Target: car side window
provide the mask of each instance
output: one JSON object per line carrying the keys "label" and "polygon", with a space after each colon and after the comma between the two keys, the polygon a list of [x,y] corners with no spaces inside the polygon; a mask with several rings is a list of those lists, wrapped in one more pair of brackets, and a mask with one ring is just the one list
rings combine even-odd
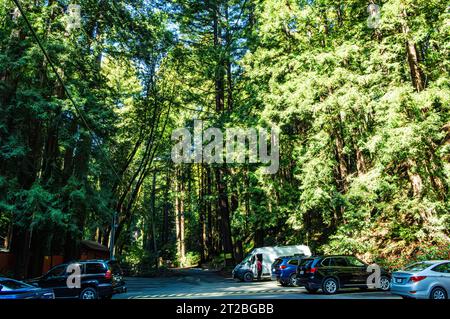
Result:
{"label": "car side window", "polygon": [[337,258],[333,258],[334,266],[340,267],[344,267],[348,266],[348,265],[345,258],[339,257]]}
{"label": "car side window", "polygon": [[356,258],[354,257],[348,257],[347,260],[349,266],[360,267],[365,266],[365,264]]}
{"label": "car side window", "polygon": [[87,263],[85,266],[86,275],[87,274],[97,274],[104,273],[106,270],[103,264],[99,263]]}
{"label": "car side window", "polygon": [[450,273],[450,263],[443,263],[445,264],[441,264],[433,268],[432,270],[436,272],[445,273]]}
{"label": "car side window", "polygon": [[325,258],[321,263],[322,266],[332,266],[331,261],[333,259],[329,258]]}
{"label": "car side window", "polygon": [[66,266],[64,265],[60,266],[58,266],[52,269],[47,273],[47,277],[56,277],[61,276],[65,274]]}

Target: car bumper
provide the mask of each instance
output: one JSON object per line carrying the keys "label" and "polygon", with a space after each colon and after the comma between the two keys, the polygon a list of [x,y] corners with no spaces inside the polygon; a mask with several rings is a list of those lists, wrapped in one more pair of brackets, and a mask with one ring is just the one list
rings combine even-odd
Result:
{"label": "car bumper", "polygon": [[99,284],[97,287],[97,291],[99,299],[100,298],[112,296],[114,294],[114,290],[111,284]]}
{"label": "car bumper", "polygon": [[391,288],[390,292],[395,295],[397,295],[410,298],[421,299],[427,299],[429,298],[429,294],[428,289],[421,288],[416,285],[401,285],[391,284]]}
{"label": "car bumper", "polygon": [[310,289],[320,289],[321,287],[321,282],[313,278],[302,278],[297,277],[297,282],[296,280],[297,286],[304,287]]}
{"label": "car bumper", "polygon": [[113,288],[113,293],[116,294],[126,293],[127,291],[127,287],[124,285],[120,285],[122,286],[117,286]]}
{"label": "car bumper", "polygon": [[232,278],[234,279],[243,280],[243,275],[250,270],[246,269],[237,269],[232,272]]}

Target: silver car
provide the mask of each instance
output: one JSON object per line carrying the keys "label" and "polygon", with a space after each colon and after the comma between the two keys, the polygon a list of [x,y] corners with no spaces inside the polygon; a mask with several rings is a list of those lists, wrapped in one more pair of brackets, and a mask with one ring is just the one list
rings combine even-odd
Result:
{"label": "silver car", "polygon": [[444,260],[442,261],[426,261],[413,264],[405,268],[404,270],[395,272],[392,274],[391,285],[391,294],[399,295],[405,298],[430,299],[447,299],[450,293],[450,260]]}

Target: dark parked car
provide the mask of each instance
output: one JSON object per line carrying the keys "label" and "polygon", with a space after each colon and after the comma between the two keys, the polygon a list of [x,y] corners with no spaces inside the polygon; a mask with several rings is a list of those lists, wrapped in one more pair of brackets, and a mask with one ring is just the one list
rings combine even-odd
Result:
{"label": "dark parked car", "polygon": [[[367,272],[369,266],[354,256],[318,256],[304,259],[301,261],[297,271],[297,285],[305,287],[308,292],[314,293],[321,289],[324,294],[335,294],[340,288],[353,287],[357,287],[363,289],[368,289],[367,280],[371,273]],[[387,291],[390,286],[390,274],[381,268],[380,290]]]}
{"label": "dark parked car", "polygon": [[[116,261],[92,260],[87,261],[80,261],[59,265],[53,268],[43,276],[29,281],[30,283],[42,288],[52,288],[56,298],[69,298],[92,299],[110,299],[114,293],[120,293],[126,291],[125,283],[122,277],[122,271]],[[67,268],[70,265],[78,265],[80,268],[80,283],[79,287],[70,288],[67,282],[69,275],[73,274],[73,270]]]}
{"label": "dark parked car", "polygon": [[0,277],[0,299],[54,299],[55,296],[52,289],[43,289],[27,284],[23,282],[8,278]]}
{"label": "dark parked car", "polygon": [[296,283],[296,278],[298,265],[302,258],[301,256],[284,256],[276,259],[272,265],[272,279],[277,281],[283,286],[294,286]]}

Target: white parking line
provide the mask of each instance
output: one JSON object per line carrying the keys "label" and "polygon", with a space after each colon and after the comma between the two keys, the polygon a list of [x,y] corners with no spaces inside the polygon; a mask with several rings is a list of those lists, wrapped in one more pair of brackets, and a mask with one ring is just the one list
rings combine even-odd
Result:
{"label": "white parking line", "polygon": [[220,292],[202,293],[192,293],[170,294],[165,294],[145,295],[131,296],[127,299],[153,299],[166,298],[170,298],[177,297],[175,298],[192,297],[200,297],[232,295],[236,295],[240,294],[244,295],[249,294],[256,294],[279,293],[294,293],[300,291],[297,289],[284,289],[280,290],[274,289],[269,290],[243,291]]}

